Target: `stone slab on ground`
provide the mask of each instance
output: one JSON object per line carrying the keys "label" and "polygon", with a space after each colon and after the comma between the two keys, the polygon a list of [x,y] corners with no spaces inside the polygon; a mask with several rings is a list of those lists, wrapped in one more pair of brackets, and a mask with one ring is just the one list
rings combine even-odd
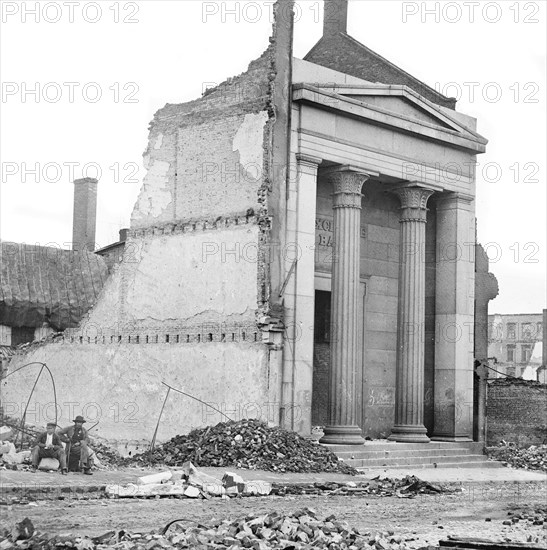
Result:
{"label": "stone slab on ground", "polygon": [[[257,470],[232,470],[242,477],[244,481],[261,480],[273,483],[302,484],[312,484],[316,482],[340,482],[356,481],[378,477],[402,478],[408,475],[414,475],[424,481],[443,483],[508,481],[513,482],[547,482],[547,475],[543,473],[508,468],[486,469],[468,468],[402,469],[371,470],[358,476],[333,473],[279,473]],[[108,470],[94,471],[94,476],[88,476],[78,473],[69,473],[66,477],[57,472],[37,472],[5,470],[0,471],[0,495],[14,495],[28,491],[44,492],[63,490],[74,492],[101,492],[108,484],[121,484],[134,483],[140,477],[146,474],[164,471],[166,469],[125,468],[118,470]],[[206,468],[198,468],[201,472],[220,479],[227,470],[223,468]]]}

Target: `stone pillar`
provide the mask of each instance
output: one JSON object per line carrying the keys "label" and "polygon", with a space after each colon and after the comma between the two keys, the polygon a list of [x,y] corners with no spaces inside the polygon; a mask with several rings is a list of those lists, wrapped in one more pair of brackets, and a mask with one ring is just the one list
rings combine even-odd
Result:
{"label": "stone pillar", "polygon": [[284,258],[286,263],[286,287],[283,291],[285,312],[285,342],[282,379],[280,420],[283,427],[305,436],[311,435],[311,405],[313,370],[313,333],[315,292],[314,288],[315,266],[315,223],[318,167],[322,159],[307,155],[297,154],[297,177],[289,180],[287,208],[287,234]]}
{"label": "stone pillar", "polygon": [[471,441],[473,432],[473,397],[474,351],[475,231],[475,217],[473,197],[455,193],[448,193],[438,197],[436,202],[437,216],[437,255],[435,313],[436,319],[434,417],[434,431],[432,439],[450,441]]}
{"label": "stone pillar", "polygon": [[419,187],[402,187],[394,190],[401,202],[400,227],[399,299],[398,312],[395,424],[389,439],[401,442],[428,442],[427,431],[423,423],[424,407],[425,288],[425,229],[427,209],[427,201],[434,191],[430,189]]}
{"label": "stone pillar", "polygon": [[360,429],[356,422],[356,375],[359,352],[358,348],[360,264],[360,240],[361,188],[370,175],[353,170],[348,167],[341,167],[329,173],[329,178],[333,185],[334,194],[333,205],[333,218],[334,232],[331,305],[331,369],[329,385],[329,423],[320,442],[326,444],[364,444]]}

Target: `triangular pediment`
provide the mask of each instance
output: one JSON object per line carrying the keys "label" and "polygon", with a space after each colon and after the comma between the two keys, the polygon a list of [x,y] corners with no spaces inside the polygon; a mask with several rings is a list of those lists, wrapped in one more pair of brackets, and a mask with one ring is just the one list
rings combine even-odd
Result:
{"label": "triangular pediment", "polygon": [[342,94],[345,96],[362,102],[366,104],[374,106],[405,116],[411,117],[421,121],[439,125],[445,128],[455,129],[444,121],[423,109],[415,103],[407,100],[404,96],[384,95],[372,95]]}
{"label": "triangular pediment", "polygon": [[436,105],[421,96],[406,86],[388,86],[380,84],[368,84],[364,85],[354,84],[320,84],[315,86],[322,91],[348,100],[354,103],[358,103],[377,112],[395,116],[401,119],[459,133],[463,137],[469,138],[486,144],[487,140],[475,131],[470,117],[460,118],[456,112]]}

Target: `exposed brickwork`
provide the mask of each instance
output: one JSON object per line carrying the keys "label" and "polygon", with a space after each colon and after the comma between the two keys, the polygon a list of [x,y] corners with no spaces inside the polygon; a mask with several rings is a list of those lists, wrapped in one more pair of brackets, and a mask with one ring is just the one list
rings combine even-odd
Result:
{"label": "exposed brickwork", "polygon": [[547,385],[520,379],[498,379],[490,382],[488,386],[487,403],[487,445],[496,445],[502,440],[513,442],[523,445],[547,443]]}
{"label": "exposed brickwork", "polygon": [[390,62],[343,32],[324,35],[320,40],[304,58],[307,61],[369,81],[375,83],[380,83],[392,85],[405,85],[434,103],[451,109],[455,109],[456,100],[452,98],[447,98],[411,75]]}

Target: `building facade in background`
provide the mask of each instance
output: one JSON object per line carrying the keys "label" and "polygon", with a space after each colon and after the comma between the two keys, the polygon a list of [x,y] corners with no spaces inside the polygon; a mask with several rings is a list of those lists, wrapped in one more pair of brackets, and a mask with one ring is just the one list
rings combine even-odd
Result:
{"label": "building facade in background", "polygon": [[[495,369],[506,375],[536,380],[538,372],[543,363],[543,347],[544,317],[542,313],[535,314],[493,314],[488,316],[489,330],[489,339],[488,354]],[[495,372],[491,372],[490,377],[502,376]]]}

